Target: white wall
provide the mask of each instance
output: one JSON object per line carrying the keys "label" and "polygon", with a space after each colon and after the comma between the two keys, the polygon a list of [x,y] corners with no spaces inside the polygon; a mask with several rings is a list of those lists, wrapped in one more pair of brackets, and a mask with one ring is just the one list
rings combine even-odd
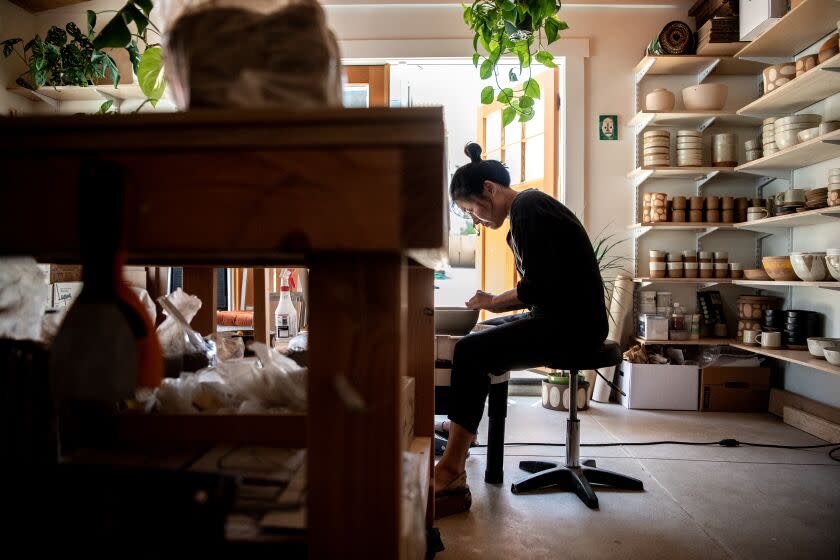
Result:
{"label": "white wall", "polygon": [[[4,116],[15,113],[27,113],[32,111],[31,103],[22,97],[8,92],[6,86],[13,87],[15,80],[21,73],[26,71],[26,65],[15,54],[8,58],[3,58],[0,54],[0,83],[4,87],[0,87],[0,115]],[[22,38],[24,43],[34,35],[34,16],[21,8],[5,0],[0,0],[0,41],[17,37]],[[17,44],[18,50],[22,52],[22,44]]]}

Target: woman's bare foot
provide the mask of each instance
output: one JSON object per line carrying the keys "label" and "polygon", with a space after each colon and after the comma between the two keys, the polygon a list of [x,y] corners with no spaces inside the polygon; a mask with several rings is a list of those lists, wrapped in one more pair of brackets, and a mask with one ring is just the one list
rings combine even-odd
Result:
{"label": "woman's bare foot", "polygon": [[445,489],[462,474],[456,470],[451,468],[447,464],[439,463],[435,465],[434,474],[435,479],[434,491],[437,493]]}

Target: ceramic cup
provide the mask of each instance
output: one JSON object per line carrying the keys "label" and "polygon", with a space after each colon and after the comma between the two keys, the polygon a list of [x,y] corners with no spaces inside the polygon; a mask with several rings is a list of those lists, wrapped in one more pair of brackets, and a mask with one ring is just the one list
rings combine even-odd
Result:
{"label": "ceramic cup", "polygon": [[762,332],[753,330],[743,330],[743,343],[749,345],[757,345],[756,337]]}
{"label": "ceramic cup", "polygon": [[754,221],[766,218],[769,214],[769,210],[764,207],[757,207],[749,207],[747,211],[747,221]]}
{"label": "ceramic cup", "polygon": [[755,337],[755,342],[759,344],[764,348],[781,348],[781,332],[762,332]]}

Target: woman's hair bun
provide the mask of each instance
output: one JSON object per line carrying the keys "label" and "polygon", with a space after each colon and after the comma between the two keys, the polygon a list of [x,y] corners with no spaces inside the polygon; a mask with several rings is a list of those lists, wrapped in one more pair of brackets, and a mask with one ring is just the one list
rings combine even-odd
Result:
{"label": "woman's hair bun", "polygon": [[470,142],[465,146],[464,151],[465,155],[470,158],[471,162],[474,163],[481,161],[482,148],[478,143]]}

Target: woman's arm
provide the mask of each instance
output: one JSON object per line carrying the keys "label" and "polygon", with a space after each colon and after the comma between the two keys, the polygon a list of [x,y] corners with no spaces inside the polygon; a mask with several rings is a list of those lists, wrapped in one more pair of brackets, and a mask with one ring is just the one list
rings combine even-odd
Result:
{"label": "woman's arm", "polygon": [[495,295],[480,290],[466,303],[466,307],[470,309],[484,309],[492,312],[497,313],[521,309],[527,306],[519,300],[516,289],[512,289],[501,294]]}

